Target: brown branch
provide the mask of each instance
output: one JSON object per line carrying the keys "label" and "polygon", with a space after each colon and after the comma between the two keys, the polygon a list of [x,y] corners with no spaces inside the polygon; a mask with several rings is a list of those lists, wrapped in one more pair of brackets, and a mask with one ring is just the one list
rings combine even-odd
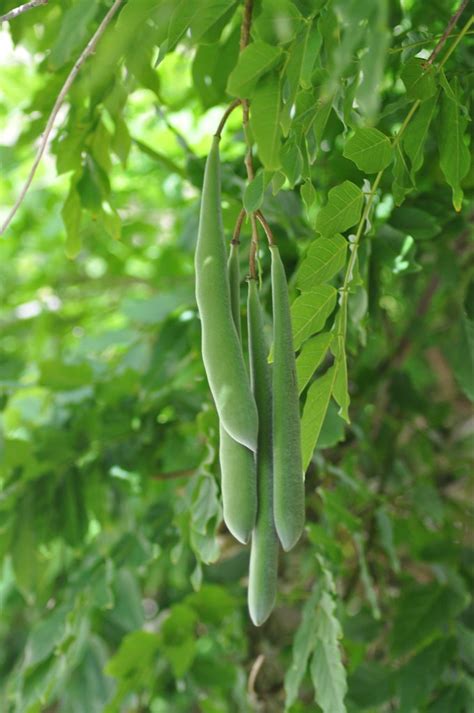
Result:
{"label": "brown branch", "polygon": [[233,245],[240,245],[240,237],[241,227],[243,223],[246,213],[245,209],[241,209],[236,222],[233,233],[231,243]]}
{"label": "brown branch", "polygon": [[228,118],[235,108],[241,104],[241,99],[235,99],[227,108],[224,113],[219,123],[214,135],[219,138],[221,138],[221,134],[226,122]]}
{"label": "brown branch", "polygon": [[0,229],[0,235],[3,234],[11,222],[24,199],[32,182],[47,145],[56,118],[65,100],[67,94],[82,66],[87,59],[94,51],[100,39],[124,0],[115,0],[112,6],[91,38],[75,63],[64,83],[56,100],[46,125],[36,156],[29,174],[12,209],[10,211]]}
{"label": "brown branch", "polygon": [[268,223],[263,215],[260,211],[256,211],[256,218],[260,223],[265,233],[268,240],[269,245],[275,245],[276,243],[274,236]]}
{"label": "brown branch", "polygon": [[[246,145],[246,153],[244,161],[246,169],[248,182],[250,182],[254,179],[255,175],[252,156],[252,144],[249,129],[249,103],[247,98],[242,99],[243,127]],[[249,43],[253,9],[253,0],[245,0],[244,7],[244,14],[241,27],[240,46],[240,53],[247,47]],[[251,228],[251,242],[249,254],[249,269],[250,275],[254,280],[256,277],[256,258],[258,247],[258,233],[255,214],[251,212],[250,216]]]}
{"label": "brown branch", "polygon": [[456,24],[459,18],[467,6],[468,4],[468,0],[463,0],[460,5],[457,11],[451,18],[447,25],[445,30],[436,45],[426,63],[426,67],[432,65],[435,59],[441,50],[444,46],[453,28]]}
{"label": "brown branch", "polygon": [[42,6],[47,5],[49,0],[30,0],[30,1],[11,10],[5,14],[0,17],[0,23],[2,22],[14,20],[22,14],[32,9]]}

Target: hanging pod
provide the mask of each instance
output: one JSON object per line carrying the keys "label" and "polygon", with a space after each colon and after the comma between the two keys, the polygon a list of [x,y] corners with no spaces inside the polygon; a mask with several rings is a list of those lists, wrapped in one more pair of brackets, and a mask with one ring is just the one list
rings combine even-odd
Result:
{"label": "hanging pod", "polygon": [[252,450],[256,450],[258,425],[258,418],[255,402],[251,392],[240,343],[232,317],[229,285],[226,264],[226,254],[221,209],[219,137],[214,137],[205,168],[195,262],[196,284],[196,298],[201,319],[202,335],[202,356],[209,384],[221,423],[230,436]]}
{"label": "hanging pod", "polygon": [[[255,454],[245,446],[233,439],[220,423],[219,444],[219,456],[221,471],[221,488],[223,504],[223,514],[224,520],[229,530],[235,538],[244,544],[248,542],[255,523],[257,508],[257,491]],[[232,242],[227,267],[229,280],[231,304],[231,310],[237,333],[240,339],[240,279],[238,245]]]}
{"label": "hanging pod", "polygon": [[271,254],[272,303],[273,313],[273,447],[274,469],[274,522],[283,550],[288,551],[295,545],[302,533],[305,515],[304,500],[304,477],[302,465],[301,448],[299,403],[287,281],[283,264],[277,246],[270,246]]}
{"label": "hanging pod", "polygon": [[264,623],[269,616],[275,604],[277,586],[278,542],[273,519],[273,464],[272,441],[272,391],[270,371],[267,359],[267,348],[264,333],[263,320],[257,285],[255,279],[248,279],[248,329],[251,382],[259,417],[259,428],[257,454],[257,482],[258,504],[256,525],[252,534],[249,571],[248,600],[249,613],[254,624],[258,626]]}

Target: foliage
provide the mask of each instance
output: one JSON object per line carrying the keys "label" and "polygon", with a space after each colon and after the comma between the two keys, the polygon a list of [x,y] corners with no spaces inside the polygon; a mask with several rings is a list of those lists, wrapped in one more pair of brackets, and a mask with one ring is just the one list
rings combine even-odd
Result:
{"label": "foliage", "polygon": [[[464,713],[473,702],[472,511],[468,479],[472,442],[472,358],[474,319],[470,234],[473,185],[468,144],[471,26],[465,12],[432,65],[426,62],[456,8],[453,3],[385,0],[261,0],[255,3],[249,47],[238,54],[243,5],[232,0],[147,0],[125,3],[71,88],[50,149],[24,202],[0,244],[1,339],[0,584],[0,709],[14,713],[124,711],[228,713],[254,711],[381,713]],[[230,115],[222,140],[225,227],[230,235],[241,207],[262,210],[277,239],[291,283],[306,476],[307,524],[304,540],[280,560],[278,607],[262,630],[251,626],[245,608],[248,549],[234,543],[222,524],[217,461],[217,422],[204,376],[194,292],[193,258],[204,160],[219,119],[233,97],[250,99],[250,138],[255,144],[255,179],[246,181],[241,110]],[[11,208],[31,165],[33,150],[68,72],[110,5],[106,1],[69,0],[36,8],[1,27],[0,144],[2,212]],[[262,242],[258,257],[266,308],[270,312],[269,255]],[[249,226],[243,225],[242,271],[245,275]],[[1,14],[15,5],[10,0],[0,3]]]}

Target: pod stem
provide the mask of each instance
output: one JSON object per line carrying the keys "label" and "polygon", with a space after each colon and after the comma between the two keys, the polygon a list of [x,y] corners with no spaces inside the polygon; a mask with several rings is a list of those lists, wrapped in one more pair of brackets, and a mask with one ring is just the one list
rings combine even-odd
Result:
{"label": "pod stem", "polygon": [[260,210],[255,213],[257,219],[261,225],[264,231],[268,241],[269,246],[277,245],[275,239],[271,229],[268,223]]}
{"label": "pod stem", "polygon": [[224,127],[229,117],[234,110],[236,108],[242,103],[240,99],[235,99],[225,110],[217,127],[216,131],[214,135],[220,139]]}
{"label": "pod stem", "polygon": [[242,208],[239,214],[235,224],[231,242],[231,245],[236,245],[237,247],[240,243],[240,234],[243,221],[246,215],[246,211]]}

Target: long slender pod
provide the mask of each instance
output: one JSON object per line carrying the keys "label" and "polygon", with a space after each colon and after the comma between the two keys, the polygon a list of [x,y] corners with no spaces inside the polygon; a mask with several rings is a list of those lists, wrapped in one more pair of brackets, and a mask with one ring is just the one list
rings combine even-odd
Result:
{"label": "long slender pod", "polygon": [[214,137],[206,164],[202,195],[201,208],[195,259],[196,285],[196,297],[202,325],[202,356],[209,384],[220,420],[228,433],[236,440],[254,451],[257,444],[258,418],[255,402],[251,392],[240,343],[232,317],[221,209],[219,137]]}
{"label": "long slender pod", "polygon": [[277,533],[284,550],[288,551],[295,545],[301,535],[304,525],[305,512],[304,501],[304,478],[301,453],[299,403],[287,281],[284,268],[277,246],[270,245],[272,264],[271,268],[274,340],[273,359],[273,443],[274,465],[274,516]]}
{"label": "long slender pod", "polygon": [[272,611],[276,599],[278,555],[278,541],[273,518],[273,463],[272,440],[272,401],[270,369],[267,360],[267,349],[264,335],[262,314],[256,281],[250,278],[248,292],[248,326],[251,381],[259,416],[259,428],[257,458],[257,475],[258,507],[256,524],[252,536],[249,572],[248,601],[249,613],[254,624],[258,626],[264,623]]}
{"label": "long slender pod", "polygon": [[[255,454],[245,446],[233,439],[221,424],[219,438],[219,456],[221,471],[221,488],[223,504],[223,514],[224,520],[229,530],[235,538],[244,544],[248,542],[255,523],[257,508],[257,487]],[[240,278],[238,245],[232,242],[227,266],[229,280],[232,314],[237,332],[240,338]]]}

